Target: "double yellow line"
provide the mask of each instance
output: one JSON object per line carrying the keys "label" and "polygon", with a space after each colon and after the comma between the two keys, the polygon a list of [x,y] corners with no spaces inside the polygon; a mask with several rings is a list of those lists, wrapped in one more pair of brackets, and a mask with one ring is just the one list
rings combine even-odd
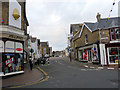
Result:
{"label": "double yellow line", "polygon": [[13,87],[8,87],[11,88],[18,88],[28,86],[37,84],[45,81],[49,79],[49,77],[46,72],[39,67],[38,68],[45,76],[45,78],[37,82],[31,83],[24,85],[17,86]]}

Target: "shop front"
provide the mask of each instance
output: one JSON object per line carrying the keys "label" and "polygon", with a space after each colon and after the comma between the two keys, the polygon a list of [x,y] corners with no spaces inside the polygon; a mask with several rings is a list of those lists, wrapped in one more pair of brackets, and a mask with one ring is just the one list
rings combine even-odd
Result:
{"label": "shop front", "polygon": [[118,64],[120,61],[120,43],[112,43],[104,45],[106,46],[107,54],[107,64],[110,65],[118,65]]}
{"label": "shop front", "polygon": [[2,59],[0,60],[2,65],[1,69],[2,69],[3,74],[7,75],[6,74],[14,73],[18,72],[17,73],[22,71],[23,73],[24,71],[24,53],[23,55],[24,51],[24,50],[23,46],[24,48],[23,43],[25,42],[19,41],[14,40],[16,41],[8,39],[1,39],[0,42],[0,46],[1,44],[0,48],[0,52],[2,55]]}
{"label": "shop front", "polygon": [[78,53],[78,60],[81,61],[92,63],[99,63],[98,51],[97,44],[94,44],[92,45],[79,48]]}

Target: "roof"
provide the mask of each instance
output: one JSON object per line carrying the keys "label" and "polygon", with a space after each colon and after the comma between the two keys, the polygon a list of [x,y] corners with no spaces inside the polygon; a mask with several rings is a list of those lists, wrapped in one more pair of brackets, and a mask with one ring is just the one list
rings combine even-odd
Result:
{"label": "roof", "polygon": [[41,46],[48,46],[48,42],[40,42]]}
{"label": "roof", "polygon": [[31,40],[32,44],[33,43],[35,42],[37,38],[36,37],[32,37]]}
{"label": "roof", "polygon": [[88,29],[89,30],[92,32],[97,30],[100,29],[108,29],[116,27],[120,27],[120,17],[114,17],[112,18],[107,19],[109,18],[102,18],[101,17],[100,22],[90,23],[92,22],[84,22],[84,25],[83,25],[80,33],[79,36],[80,37],[84,28],[85,25]]}
{"label": "roof", "polygon": [[70,34],[71,33],[75,31],[75,30],[80,31],[80,27],[84,24],[71,24]]}
{"label": "roof", "polygon": [[98,29],[107,29],[115,27],[120,27],[120,24],[118,23],[120,19],[120,17],[115,17],[108,19],[109,18],[104,18],[100,19],[100,22],[90,23],[86,22],[83,24],[87,25],[88,28],[92,31],[94,31]]}

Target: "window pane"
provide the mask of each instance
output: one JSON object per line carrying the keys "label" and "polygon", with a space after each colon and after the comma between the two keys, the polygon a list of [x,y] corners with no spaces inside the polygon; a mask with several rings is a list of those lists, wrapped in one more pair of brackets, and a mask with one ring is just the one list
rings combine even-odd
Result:
{"label": "window pane", "polygon": [[110,56],[110,63],[117,63],[118,59],[118,56]]}
{"label": "window pane", "polygon": [[119,39],[119,34],[116,34],[116,39]]}
{"label": "window pane", "polygon": [[109,50],[109,54],[112,55],[118,55],[118,48],[110,48]]}
{"label": "window pane", "polygon": [[111,37],[112,40],[116,39],[114,38],[114,34],[112,34]]}
{"label": "window pane", "polygon": [[114,31],[115,30],[111,29],[111,33],[114,33]]}
{"label": "window pane", "polygon": [[120,29],[115,29],[115,33],[118,34],[120,33]]}

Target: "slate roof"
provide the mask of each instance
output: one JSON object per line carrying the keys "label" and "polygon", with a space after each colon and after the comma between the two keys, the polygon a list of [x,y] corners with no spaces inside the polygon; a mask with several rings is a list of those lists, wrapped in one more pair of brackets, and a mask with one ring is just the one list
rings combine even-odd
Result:
{"label": "slate roof", "polygon": [[[113,27],[120,27],[120,17],[114,17],[114,18],[111,18],[108,20],[108,18],[103,18],[103,19],[100,19],[100,22],[98,23],[97,21],[96,23],[89,23],[89,22],[85,22],[85,24],[87,25],[88,28],[89,28],[91,31],[94,31],[99,29],[109,29],[109,28],[113,28]],[[106,21],[108,22],[106,23]],[[108,21],[107,20],[108,20]]]}

